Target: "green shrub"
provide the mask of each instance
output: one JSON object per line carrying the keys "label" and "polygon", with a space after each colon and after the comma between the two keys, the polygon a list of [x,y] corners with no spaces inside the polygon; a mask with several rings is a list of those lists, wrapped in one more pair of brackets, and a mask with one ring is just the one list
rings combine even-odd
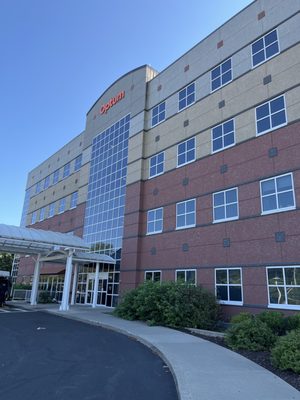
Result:
{"label": "green shrub", "polygon": [[52,303],[52,299],[50,295],[50,292],[44,291],[43,291],[39,293],[38,299],[38,303],[46,304],[47,303]]}
{"label": "green shrub", "polygon": [[230,321],[231,324],[236,324],[253,318],[253,315],[247,312],[242,312],[238,314],[233,316]]}
{"label": "green shrub", "polygon": [[275,336],[272,331],[265,323],[260,320],[256,318],[247,319],[239,323],[233,325],[228,329],[226,333],[225,340],[229,347],[233,349],[242,349],[256,351],[260,351],[267,350],[271,348],[275,341]]}
{"label": "green shrub", "polygon": [[285,320],[284,315],[282,312],[274,311],[264,311],[256,316],[259,320],[265,323],[272,331],[275,335],[284,335],[285,333]]}
{"label": "green shrub", "polygon": [[284,323],[286,332],[288,332],[292,330],[299,329],[300,329],[300,314],[297,314],[289,316],[284,319]]}
{"label": "green shrub", "polygon": [[272,364],[282,370],[291,370],[299,374],[300,374],[300,329],[297,329],[288,333],[286,336],[280,337],[271,352],[271,358]]}
{"label": "green shrub", "polygon": [[120,303],[115,310],[116,315],[126,319],[136,319],[146,321],[150,324],[162,325],[178,327],[195,327],[205,329],[212,329],[216,326],[219,315],[219,307],[213,294],[207,291],[200,286],[196,287],[176,282],[164,282],[160,283],[146,282],[135,289],[125,294]]}

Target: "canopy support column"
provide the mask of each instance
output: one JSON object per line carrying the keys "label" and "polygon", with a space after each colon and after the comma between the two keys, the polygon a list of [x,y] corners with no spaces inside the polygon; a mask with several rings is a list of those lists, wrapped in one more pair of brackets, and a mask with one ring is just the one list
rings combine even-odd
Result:
{"label": "canopy support column", "polygon": [[65,274],[64,284],[62,300],[60,307],[60,311],[68,311],[69,309],[69,298],[71,282],[72,274],[72,261],[74,249],[69,249],[67,258]]}
{"label": "canopy support column", "polygon": [[94,290],[93,301],[92,308],[95,308],[97,304],[98,291],[99,283],[99,262],[97,262],[96,265],[95,279],[94,286]]}
{"label": "canopy support column", "polygon": [[35,264],[33,280],[32,285],[31,295],[30,299],[30,303],[32,306],[37,304],[37,298],[39,281],[40,273],[40,260],[41,254],[38,254],[37,257]]}
{"label": "canopy support column", "polygon": [[75,303],[75,298],[77,282],[78,268],[78,263],[75,263],[74,268],[73,279],[72,292],[71,301],[71,305],[74,305]]}

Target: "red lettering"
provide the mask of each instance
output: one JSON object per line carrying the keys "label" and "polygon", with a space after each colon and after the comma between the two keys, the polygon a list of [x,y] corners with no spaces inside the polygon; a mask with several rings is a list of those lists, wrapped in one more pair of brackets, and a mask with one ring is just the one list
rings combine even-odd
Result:
{"label": "red lettering", "polygon": [[107,113],[108,110],[115,105],[118,101],[122,100],[125,96],[125,91],[120,91],[116,96],[112,98],[105,104],[101,106],[100,111],[101,114]]}

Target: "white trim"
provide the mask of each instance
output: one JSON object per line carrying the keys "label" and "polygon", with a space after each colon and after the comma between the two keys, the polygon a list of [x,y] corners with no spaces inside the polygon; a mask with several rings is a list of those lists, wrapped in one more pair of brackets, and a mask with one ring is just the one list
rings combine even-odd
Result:
{"label": "white trim", "polygon": [[[256,133],[256,137],[258,137],[280,128],[287,125],[288,123],[287,110],[285,98],[285,94],[282,94],[280,95],[270,99],[269,100],[262,103],[255,107],[255,121]],[[269,111],[270,109],[270,104],[272,101],[277,99],[281,97],[283,97],[284,104],[284,108],[286,120],[286,122],[282,124],[276,126],[261,132],[258,132],[257,127],[257,116],[256,109],[260,107],[267,104],[269,105]],[[269,113],[268,116],[271,120],[271,113]]]}
{"label": "white trim", "polygon": [[[213,224],[218,223],[236,220],[240,219],[239,218],[239,204],[238,187],[233,187],[220,191],[216,192],[212,194],[213,198],[212,206],[213,210]],[[224,201],[225,199],[225,193],[231,190],[236,190],[236,194],[237,202],[236,200],[237,208],[237,216],[229,218],[217,219],[216,221],[215,216],[214,196],[215,195],[216,195],[220,193],[224,193]],[[234,204],[236,203],[228,203],[224,202],[223,206],[225,209],[226,211],[226,205]]]}
{"label": "white trim", "polygon": [[[147,226],[146,235],[151,235],[158,234],[163,232],[164,212],[164,207],[157,207],[159,208],[148,210],[147,213]],[[155,212],[155,217],[156,215],[156,211],[159,211],[157,210],[162,210],[162,219],[161,217],[162,225],[162,229],[158,231],[148,232],[149,214],[151,212]],[[155,228],[155,221],[159,221],[156,219],[155,220],[150,222],[151,223],[153,222]]]}
{"label": "white trim", "polygon": [[[152,106],[151,113],[151,128],[153,128],[161,123],[165,121],[166,117],[166,100],[165,100],[161,102],[160,103],[153,107]],[[154,108],[158,107],[158,109],[161,104],[162,104],[165,103],[165,107],[164,111],[165,115],[164,119],[163,119],[159,121],[155,124],[154,125],[152,124],[153,116],[153,112]],[[160,114],[159,112],[158,115]]]}
{"label": "white trim", "polygon": [[[175,214],[176,220],[176,230],[187,229],[187,228],[191,228],[196,226],[197,214],[196,206],[197,208],[196,198],[191,198],[193,199],[189,199],[176,203],[176,216]],[[193,201],[194,203],[194,210],[195,222],[196,223],[192,224],[181,226],[178,227],[177,222],[178,213],[177,212],[177,206],[180,204],[186,203],[190,201]],[[179,216],[184,215],[186,220],[186,215],[187,215],[186,211],[184,214],[179,214],[181,215]],[[187,213],[189,214],[191,214],[191,212]]]}
{"label": "white trim", "polygon": [[[183,166],[191,163],[195,161],[196,159],[196,151],[197,147],[196,136],[193,136],[177,144],[176,164],[176,168],[179,168]],[[178,162],[179,155],[178,150],[179,146],[183,144],[184,143],[186,143],[191,140],[194,139],[194,157],[192,160],[186,161],[186,162],[179,165]],[[180,153],[186,155],[187,151],[184,152],[186,153]]]}
{"label": "white trim", "polygon": [[157,282],[159,281],[154,281],[153,276],[154,278],[154,273],[158,273],[159,271],[160,275],[160,279],[159,282],[163,281],[162,280],[162,270],[145,270],[144,273],[144,281],[148,281],[146,279],[146,275],[147,273],[151,273],[152,274],[152,278],[151,281],[153,282]]}
{"label": "white trim", "polygon": [[[243,293],[243,280],[242,267],[224,267],[222,268],[215,268],[215,296],[219,304],[228,305],[233,305],[242,306],[244,302]],[[223,286],[227,287],[227,294],[229,299],[229,286],[236,287],[240,287],[241,289],[241,301],[222,300],[218,300],[217,297],[217,285],[219,286]],[[240,272],[240,279],[241,283],[239,284],[230,284],[229,281],[229,270],[239,270]],[[227,274],[227,282],[229,283],[223,284],[217,284],[217,278],[216,280],[217,271],[219,271],[220,270],[226,270]]]}
{"label": "white trim", "polygon": [[[250,44],[251,60],[251,70],[252,70],[266,62],[279,54],[280,54],[281,50],[280,49],[280,44],[279,40],[278,29],[276,28],[274,29],[273,29],[261,36]],[[252,45],[269,34],[273,32],[274,31],[276,31],[277,37],[278,48],[278,52],[269,57],[264,59],[264,60],[257,64],[253,65],[253,60]],[[264,53],[266,48],[264,47],[264,49],[263,47]],[[275,43],[274,41],[273,43]]]}
{"label": "white trim", "polygon": [[[221,123],[211,128],[211,154],[214,154],[227,149],[236,145],[236,138],[235,121],[235,117],[232,118]],[[225,146],[217,150],[213,150],[213,129],[218,128],[216,127],[222,126],[222,132],[223,130],[223,125],[232,120],[233,122],[233,129],[234,139],[234,143],[231,144],[227,146]],[[224,136],[222,133],[222,139],[224,143]]]}
{"label": "white trim", "polygon": [[185,272],[185,277],[184,282],[187,283],[189,283],[190,282],[187,282],[186,273],[189,272],[195,272],[195,283],[191,283],[189,284],[196,286],[197,286],[197,269],[191,268],[182,268],[180,269],[176,269],[175,272],[175,281],[176,283],[178,279],[177,278],[177,272]]}
{"label": "white trim", "polygon": [[[217,65],[210,70],[210,93],[213,93],[223,87],[232,82],[233,78],[232,58],[233,57],[229,57],[229,58]],[[228,62],[226,61],[231,60],[231,69],[230,67],[231,75],[231,79],[227,82],[225,84],[221,84],[220,86],[215,89],[212,89],[212,80],[213,82],[212,75],[212,71],[220,66],[221,67],[223,63]],[[221,72],[220,77],[222,77],[222,73]],[[227,72],[230,70],[226,71]]]}
{"label": "white trim", "polygon": [[[196,102],[196,81],[194,81],[190,83],[183,88],[178,91],[178,111],[176,112],[180,112],[184,110],[192,105]],[[179,104],[180,102],[179,97],[179,93],[186,89],[191,85],[194,84],[194,101],[191,103],[180,109],[179,108]],[[186,97],[187,99],[187,96]]]}
{"label": "white trim", "polygon": [[[149,158],[149,172],[148,170],[149,178],[147,179],[151,179],[158,176],[163,174],[165,171],[165,151],[161,151],[161,152],[155,154]],[[163,171],[161,172],[151,176],[151,159],[155,157],[157,157],[161,154],[163,154]],[[157,170],[157,163],[155,166]]]}

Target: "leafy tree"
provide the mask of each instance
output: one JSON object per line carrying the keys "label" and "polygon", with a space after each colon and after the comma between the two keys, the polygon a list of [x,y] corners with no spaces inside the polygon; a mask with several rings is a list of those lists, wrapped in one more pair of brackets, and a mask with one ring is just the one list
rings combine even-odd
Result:
{"label": "leafy tree", "polygon": [[0,270],[3,270],[11,272],[12,265],[13,261],[14,255],[13,255],[9,253],[4,253],[0,254]]}

